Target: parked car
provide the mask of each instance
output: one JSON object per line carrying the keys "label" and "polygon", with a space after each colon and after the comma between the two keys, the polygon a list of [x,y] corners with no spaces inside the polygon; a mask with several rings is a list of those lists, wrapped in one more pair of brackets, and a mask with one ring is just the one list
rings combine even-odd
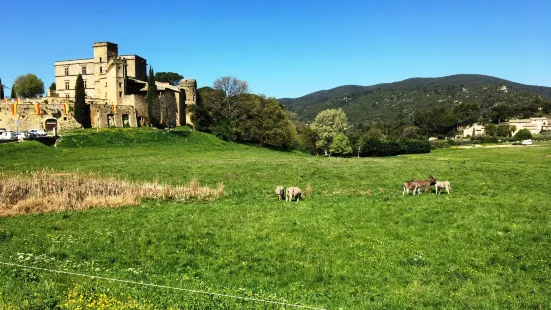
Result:
{"label": "parked car", "polygon": [[4,128],[0,128],[0,133],[2,133],[6,131],[6,129]]}
{"label": "parked car", "polygon": [[523,140],[522,143],[522,145],[531,145],[533,144],[531,139],[526,139],[528,140]]}
{"label": "parked car", "polygon": [[14,132],[9,131],[5,131],[0,134],[0,140],[16,140],[17,138],[16,133]]}
{"label": "parked car", "polygon": [[28,136],[32,138],[46,136],[46,133],[40,130],[34,129],[32,129],[28,131]]}
{"label": "parked car", "polygon": [[18,132],[16,135],[18,140],[20,140],[27,139],[28,137],[28,136],[27,132]]}

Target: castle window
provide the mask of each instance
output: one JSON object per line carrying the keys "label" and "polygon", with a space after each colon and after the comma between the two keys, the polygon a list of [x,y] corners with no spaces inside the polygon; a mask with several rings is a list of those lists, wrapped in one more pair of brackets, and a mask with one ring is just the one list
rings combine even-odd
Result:
{"label": "castle window", "polygon": [[69,75],[69,67],[65,67],[64,69],[65,75]]}
{"label": "castle window", "polygon": [[102,60],[102,57],[99,57],[99,61],[101,64]]}
{"label": "castle window", "polygon": [[119,95],[119,97],[122,97],[122,92],[120,90]]}
{"label": "castle window", "polygon": [[86,75],[86,66],[82,66],[82,75]]}
{"label": "castle window", "polygon": [[87,81],[85,80],[83,80],[85,90],[87,87]]}
{"label": "castle window", "polygon": [[119,83],[119,88],[122,87],[122,83]]}
{"label": "castle window", "polygon": [[107,87],[107,81],[105,84],[105,87]]}
{"label": "castle window", "polygon": [[69,81],[65,81],[65,90],[69,90]]}
{"label": "castle window", "polygon": [[103,71],[101,65],[99,68],[99,73],[102,73]]}
{"label": "castle window", "polygon": [[66,94],[66,99],[69,99],[69,94]]}

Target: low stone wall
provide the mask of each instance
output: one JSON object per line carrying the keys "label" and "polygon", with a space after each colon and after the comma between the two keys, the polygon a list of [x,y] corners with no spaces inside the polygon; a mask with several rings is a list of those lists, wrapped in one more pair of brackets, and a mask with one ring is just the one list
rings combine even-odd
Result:
{"label": "low stone wall", "polygon": [[123,105],[117,105],[115,110],[113,105],[101,104],[96,105],[90,105],[90,112],[92,124],[92,127],[138,127],[138,121],[136,111],[133,106]]}
{"label": "low stone wall", "polygon": [[65,114],[65,108],[64,104],[40,104],[40,112],[39,116],[36,112],[34,104],[22,103],[17,106],[17,115],[12,115],[12,105],[3,103],[0,106],[0,128],[4,128],[9,131],[25,131],[35,129],[46,131],[46,120],[56,120],[57,124],[57,131],[78,128],[82,127],[74,118],[72,110],[69,114]]}

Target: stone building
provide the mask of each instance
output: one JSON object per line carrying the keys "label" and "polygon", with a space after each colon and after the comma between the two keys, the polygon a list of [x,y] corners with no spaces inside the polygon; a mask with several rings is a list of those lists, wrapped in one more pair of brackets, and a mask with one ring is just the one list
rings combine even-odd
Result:
{"label": "stone building", "polygon": [[[0,128],[7,128],[12,131],[16,123],[19,130],[41,129],[51,131],[75,128],[81,126],[74,120],[73,113],[76,78],[80,73],[83,78],[85,87],[86,101],[90,106],[91,119],[93,127],[134,127],[147,125],[149,121],[147,105],[145,98],[147,91],[147,60],[137,55],[118,55],[118,44],[108,42],[95,42],[93,46],[93,58],[88,58],[58,61],[54,62],[56,91],[47,90],[47,99],[21,99],[17,114],[13,114],[11,107],[13,103],[7,104],[0,110]],[[175,97],[177,107],[175,116],[177,126],[191,124],[190,117],[186,111],[188,106],[196,102],[197,82],[193,79],[184,79],[176,86],[166,83],[156,82],[159,95],[169,95]],[[69,106],[68,113],[59,113],[60,106],[65,109],[65,104]],[[42,109],[41,114],[37,114],[35,110],[37,103]],[[22,118],[30,121],[21,122]]]}

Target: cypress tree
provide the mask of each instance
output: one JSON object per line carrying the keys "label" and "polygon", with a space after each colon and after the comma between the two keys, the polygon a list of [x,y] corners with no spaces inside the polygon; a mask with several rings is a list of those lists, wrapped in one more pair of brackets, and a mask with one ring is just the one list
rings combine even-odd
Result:
{"label": "cypress tree", "polygon": [[17,98],[14,88],[14,85],[12,85],[10,97],[12,99]]}
{"label": "cypress tree", "polygon": [[148,78],[148,88],[146,98],[148,109],[149,122],[151,126],[159,127],[160,123],[160,112],[159,99],[157,93],[157,89],[155,84],[153,67],[152,69],[151,65],[150,68]]}
{"label": "cypress tree", "polygon": [[0,99],[4,99],[5,98],[4,95],[4,89],[3,85],[1,81],[1,78],[0,81]]}
{"label": "cypress tree", "polygon": [[90,110],[88,106],[85,101],[85,97],[84,82],[81,74],[79,74],[76,81],[75,88],[75,102],[74,109],[75,119],[85,128],[90,128],[91,126]]}

